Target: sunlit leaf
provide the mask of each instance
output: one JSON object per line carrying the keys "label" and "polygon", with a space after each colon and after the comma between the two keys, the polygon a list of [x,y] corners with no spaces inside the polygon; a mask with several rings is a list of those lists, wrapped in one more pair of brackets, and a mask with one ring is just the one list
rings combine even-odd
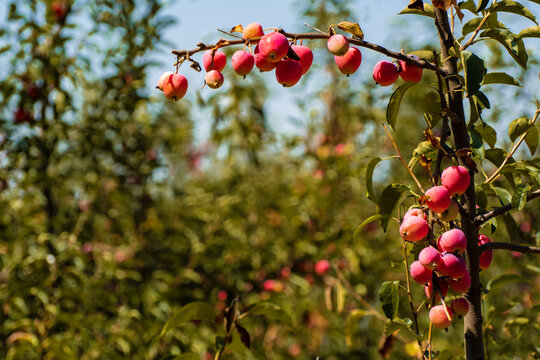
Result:
{"label": "sunlit leaf", "polygon": [[408,8],[408,7],[402,10],[399,14],[411,14],[427,16],[435,19],[435,15],[433,6],[429,4],[424,4],[424,9],[423,11],[419,9],[415,8]]}
{"label": "sunlit leaf", "polygon": [[521,38],[507,30],[501,29],[490,29],[483,31],[480,35],[480,37],[485,38],[490,38],[498,42],[505,47],[508,52],[521,67],[526,68],[528,60],[528,57],[525,46]]}
{"label": "sunlit leaf", "polygon": [[527,201],[527,197],[531,189],[531,187],[528,183],[527,185],[518,185],[514,191],[514,193],[512,196],[511,203],[514,210],[518,211],[522,210],[525,205]]}
{"label": "sunlit leaf", "polygon": [[524,29],[520,32],[517,36],[521,38],[540,38],[540,26],[535,26]]}
{"label": "sunlit leaf", "polygon": [[406,82],[396,89],[392,95],[390,99],[387,107],[386,116],[388,124],[395,130],[396,122],[401,102],[404,95],[408,89],[416,84],[413,82]]}
{"label": "sunlit leaf", "polygon": [[214,308],[206,303],[197,301],[188,304],[184,306],[176,313],[173,316],[165,325],[162,330],[159,336],[161,337],[167,332],[172,329],[182,325],[193,320],[199,320],[214,321],[216,316]]}
{"label": "sunlit leaf", "polygon": [[354,23],[345,21],[337,24],[337,27],[342,30],[346,32],[350,33],[355,37],[359,39],[364,39],[364,35],[358,23]]}
{"label": "sunlit leaf", "polygon": [[374,221],[382,218],[382,216],[381,214],[377,214],[369,217],[360,224],[355,230],[353,234],[353,241],[356,241],[357,237],[362,233],[362,231],[365,227],[365,226]]}
{"label": "sunlit leaf", "polygon": [[510,0],[499,0],[495,2],[490,6],[489,11],[493,13],[498,12],[507,12],[516,14],[527,18],[536,23],[536,19],[529,9],[517,2]]}
{"label": "sunlit leaf", "polygon": [[511,76],[506,73],[498,72],[493,72],[491,73],[487,73],[484,77],[483,81],[483,85],[492,84],[504,84],[516,86],[521,86],[518,81]]}
{"label": "sunlit leaf", "polygon": [[373,176],[374,170],[376,166],[381,160],[379,157],[376,157],[371,159],[366,167],[365,178],[365,182],[367,193],[367,198],[375,202],[377,202],[377,198],[374,191],[373,186]]}
{"label": "sunlit leaf", "polygon": [[281,307],[272,303],[266,302],[258,302],[249,307],[248,312],[250,314],[258,315],[262,315],[270,319],[278,321],[292,328],[293,328],[293,323],[292,319],[288,313],[284,311]]}
{"label": "sunlit leaf", "polygon": [[527,134],[524,139],[527,145],[532,156],[534,156],[536,152],[538,146],[539,140],[539,132],[537,127],[531,127],[533,128],[529,129]]}
{"label": "sunlit leaf", "polygon": [[523,134],[533,126],[533,124],[526,118],[519,118],[514,120],[510,123],[508,131],[511,141],[515,141]]}

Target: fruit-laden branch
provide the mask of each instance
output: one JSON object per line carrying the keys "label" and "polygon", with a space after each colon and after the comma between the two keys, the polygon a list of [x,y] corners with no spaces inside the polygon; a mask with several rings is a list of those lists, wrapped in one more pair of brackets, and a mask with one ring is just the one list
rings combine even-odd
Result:
{"label": "fruit-laden branch", "polygon": [[[500,207],[483,214],[476,216],[475,220],[474,220],[476,225],[479,226],[485,222],[496,216],[503,214],[513,209],[513,208],[512,204],[507,204],[505,205]],[[540,196],[540,189],[534,191],[527,196],[527,201],[530,201]]]}
{"label": "fruit-laden branch", "polygon": [[[355,38],[347,38],[349,43],[375,51],[416,66],[435,71],[437,66],[429,62],[409,56],[405,54],[389,50],[379,45]],[[229,40],[221,39],[215,44],[209,45],[201,42],[197,43],[197,48],[189,50],[173,50],[171,53],[181,58],[188,58],[192,55],[199,52],[213,49],[217,47],[222,47],[246,44],[247,40],[242,39],[234,40]],[[310,40],[323,39],[328,39],[331,34],[319,33],[289,33],[280,28],[278,31],[289,39],[296,40],[306,39]],[[444,73],[443,69],[440,70]]]}
{"label": "fruit-laden branch", "polygon": [[497,249],[501,249],[515,251],[522,253],[531,253],[540,254],[540,247],[535,247],[515,244],[503,242],[489,242],[480,246],[479,249],[481,253],[488,250]]}

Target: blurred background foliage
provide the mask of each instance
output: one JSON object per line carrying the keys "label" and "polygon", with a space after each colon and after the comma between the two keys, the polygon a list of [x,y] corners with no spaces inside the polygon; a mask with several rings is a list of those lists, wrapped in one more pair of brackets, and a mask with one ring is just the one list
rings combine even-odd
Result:
{"label": "blurred background foliage", "polygon": [[[329,56],[320,56],[328,82],[300,90],[307,94],[298,105],[306,123],[304,136],[279,134],[268,126],[265,105],[269,90],[257,74],[244,80],[226,70],[229,88],[209,97],[170,103],[147,86],[147,72],[156,64],[151,56],[172,18],[165,16],[165,4],[152,0],[10,1],[7,19],[3,19],[0,92],[0,359],[162,359],[192,352],[207,360],[216,352],[215,337],[222,333],[223,309],[237,296],[242,310],[263,299],[281,306],[293,319],[294,329],[263,317],[251,316],[241,322],[251,335],[251,351],[227,357],[254,359],[342,359],[379,357],[378,351],[392,351],[392,359],[411,358],[417,351],[415,339],[404,335],[387,338],[384,334],[385,321],[378,305],[378,289],[383,280],[403,280],[401,243],[394,224],[385,234],[374,222],[352,241],[355,228],[375,210],[366,197],[363,175],[370,156],[393,156],[393,149],[379,124],[386,117],[379,90],[371,82],[359,86],[337,72]],[[482,281],[507,273],[522,274],[528,281],[495,287],[486,296],[486,341],[493,360],[512,353],[516,359],[538,354],[539,269],[532,256],[496,252],[494,263]],[[409,92],[400,115],[397,137],[402,151],[409,158],[423,137],[426,90],[420,86]],[[301,15],[320,28],[353,15],[351,2],[314,0],[302,4]],[[179,308],[197,299],[215,307],[217,322],[193,322],[157,337],[166,322]],[[526,242],[538,242],[538,206],[531,205],[515,217]],[[384,183],[409,181],[396,159],[381,163],[376,172],[376,190]],[[446,333],[435,333],[436,349],[451,349],[457,359],[461,355],[462,324],[456,324]],[[207,109],[214,121],[207,142],[194,138],[194,107]],[[315,262],[327,258],[333,268],[322,276],[313,271]],[[493,66],[505,67],[501,52],[494,52]],[[378,317],[356,300],[360,297],[376,309]],[[423,289],[413,288],[416,304],[421,303]],[[408,304],[401,304],[400,313],[408,317]],[[420,323],[426,329],[426,311],[421,312]],[[498,232],[494,238],[505,239],[506,233]],[[304,81],[314,83],[312,71]],[[434,80],[428,74],[423,81],[428,84]]]}

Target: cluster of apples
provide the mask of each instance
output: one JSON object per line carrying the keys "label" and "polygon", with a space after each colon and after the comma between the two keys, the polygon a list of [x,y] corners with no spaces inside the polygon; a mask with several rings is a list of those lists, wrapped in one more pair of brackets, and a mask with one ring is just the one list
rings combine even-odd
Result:
{"label": "cluster of apples", "polygon": [[[410,265],[410,274],[414,281],[425,286],[425,295],[431,300],[435,296],[435,302],[441,302],[441,297],[445,298],[449,287],[457,294],[464,294],[469,290],[471,283],[471,278],[462,255],[467,246],[467,239],[465,234],[460,228],[451,228],[440,236],[435,247],[427,246],[419,252],[418,259]],[[428,208],[439,215],[442,221],[451,221],[457,218],[459,208],[457,202],[450,196],[458,196],[463,194],[469,186],[470,176],[467,169],[462,166],[452,166],[444,170],[441,176],[441,186],[435,186],[426,191],[424,199]],[[419,208],[411,208],[406,212],[400,227],[400,235],[407,241],[415,242],[423,240],[429,232],[429,226],[426,212]],[[447,328],[452,322],[454,313],[461,316],[467,315],[469,305],[465,298],[460,297],[452,301],[450,307],[444,303],[430,307],[429,319],[435,328]],[[492,251],[485,251],[480,258],[480,267],[483,271],[488,268],[492,259]],[[480,235],[478,241],[479,246],[491,240],[486,235]]]}
{"label": "cluster of apples", "polygon": [[[277,81],[285,87],[293,87],[310,68],[313,61],[313,53],[306,45],[291,45],[286,36],[279,32],[275,31],[265,34],[262,27],[259,23],[251,23],[242,29],[243,39],[247,45],[257,44],[254,51],[249,47],[236,51],[231,58],[232,66],[236,73],[245,77],[256,67],[262,72],[275,71]],[[349,40],[341,34],[334,34],[328,38],[327,45],[328,50],[334,55],[334,59],[339,70],[347,76],[356,72],[362,61],[362,54],[358,48],[349,46]],[[395,82],[400,75],[406,81],[419,82],[422,76],[422,68],[417,67],[400,61],[397,66],[387,61],[380,61],[373,70],[373,78],[380,85],[387,86]],[[225,67],[227,59],[224,53],[215,48],[207,51],[203,57],[203,66],[206,71],[205,82],[211,89],[216,89],[222,86],[224,78],[221,72]],[[183,75],[166,72],[159,78],[157,87],[164,92],[165,96],[175,101],[180,99],[185,95],[188,85],[187,79]]]}

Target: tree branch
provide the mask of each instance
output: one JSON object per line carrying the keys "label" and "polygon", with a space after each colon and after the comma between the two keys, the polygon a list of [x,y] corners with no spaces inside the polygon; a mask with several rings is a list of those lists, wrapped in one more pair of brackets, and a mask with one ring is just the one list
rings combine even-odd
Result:
{"label": "tree branch", "polygon": [[[437,67],[433,64],[424,60],[420,60],[402,53],[389,50],[379,45],[351,37],[352,38],[347,38],[350,43],[360,47],[364,47],[391,57],[419,67],[435,71]],[[189,50],[173,50],[172,54],[182,58],[188,58],[192,55],[199,52],[212,49],[217,46],[222,47],[246,44],[248,40],[229,40],[221,39],[216,44],[208,45],[201,42],[197,44],[197,48]],[[280,28],[278,32],[293,40],[308,39],[312,40],[323,39],[327,39],[331,36],[329,34],[310,32],[312,33],[289,33]]]}
{"label": "tree branch", "polygon": [[495,249],[499,249],[515,251],[522,253],[529,253],[540,254],[540,247],[534,247],[525,245],[521,245],[503,242],[489,242],[484,244],[479,247],[481,253],[485,251]]}
{"label": "tree branch", "polygon": [[[479,215],[474,218],[475,225],[479,226],[485,222],[490,220],[492,218],[505,213],[513,209],[512,204],[506,204],[506,205],[499,207],[484,214]],[[534,191],[527,196],[527,202],[532,200],[540,196],[540,189]]]}

